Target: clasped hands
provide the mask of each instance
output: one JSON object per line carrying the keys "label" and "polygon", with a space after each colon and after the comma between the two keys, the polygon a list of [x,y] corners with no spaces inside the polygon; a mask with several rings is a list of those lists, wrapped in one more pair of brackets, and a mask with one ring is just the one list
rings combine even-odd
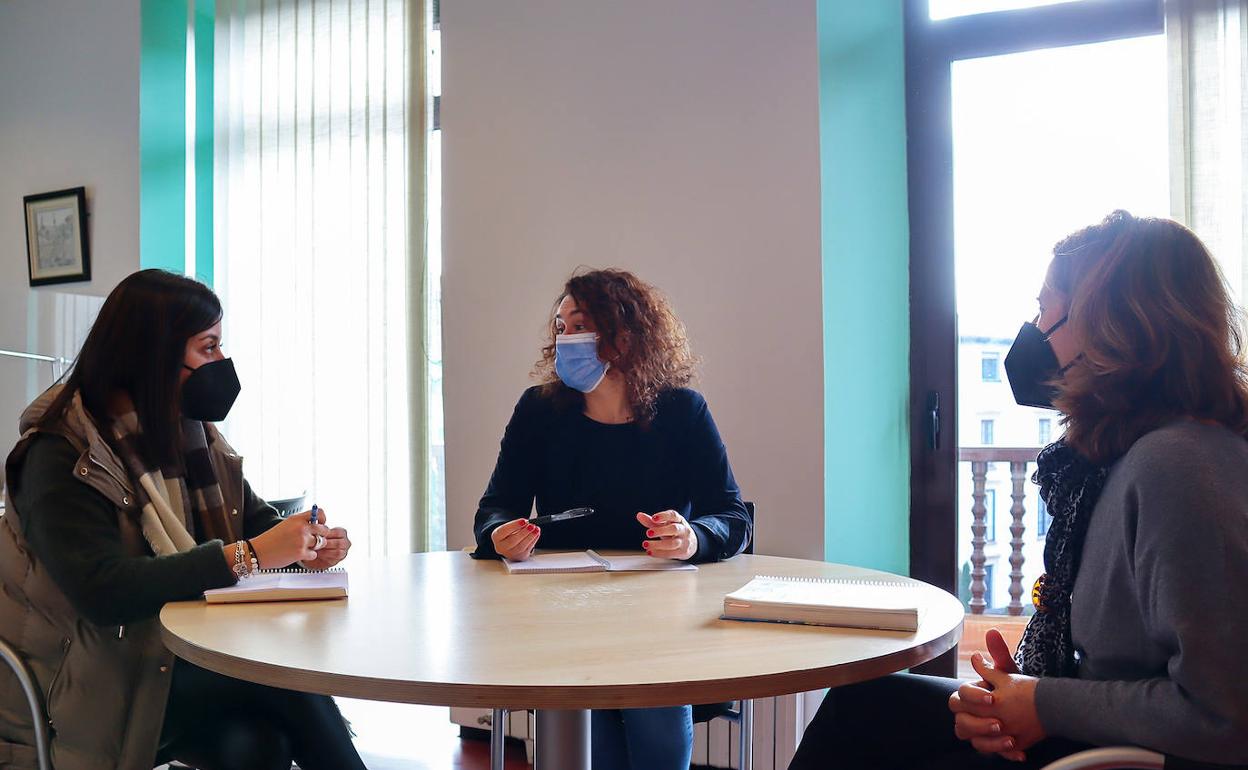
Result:
{"label": "clasped hands", "polygon": [[955,716],[955,733],[960,739],[969,741],[977,751],[989,754],[998,754],[1008,760],[1021,762],[1026,759],[1025,751],[1046,737],[1037,712],[1035,694],[1038,678],[1021,675],[999,630],[990,629],[985,639],[992,661],[987,660],[979,651],[972,655],[972,665],[981,678],[978,682],[966,682],[949,698],[949,707]]}
{"label": "clasped hands", "polygon": [[[697,552],[698,544],[697,533],[683,516],[672,509],[651,515],[641,512],[636,513],[636,521],[646,529],[646,539],[641,544],[646,553],[655,558],[681,560],[690,558]],[[511,561],[522,561],[530,557],[541,535],[541,529],[524,518],[518,518],[495,528],[491,535],[495,550],[499,555]]]}

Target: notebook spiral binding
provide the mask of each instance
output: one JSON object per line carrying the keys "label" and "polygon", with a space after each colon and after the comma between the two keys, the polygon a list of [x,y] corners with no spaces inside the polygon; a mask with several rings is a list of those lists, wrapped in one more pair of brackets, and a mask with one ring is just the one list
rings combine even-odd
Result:
{"label": "notebook spiral binding", "polygon": [[771,575],[758,575],[754,577],[759,578],[789,582],[832,584],[877,587],[910,587],[907,582],[892,580],[879,580],[848,578],[831,578]]}
{"label": "notebook spiral binding", "polygon": [[257,570],[251,574],[311,574],[334,573],[342,573],[346,571],[343,567],[334,567],[326,570],[311,570],[300,568],[262,569]]}

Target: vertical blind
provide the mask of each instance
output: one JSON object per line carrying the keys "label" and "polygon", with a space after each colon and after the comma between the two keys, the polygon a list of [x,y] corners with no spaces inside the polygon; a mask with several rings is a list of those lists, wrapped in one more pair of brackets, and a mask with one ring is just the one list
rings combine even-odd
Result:
{"label": "vertical blind", "polygon": [[1248,300],[1248,195],[1244,189],[1248,166],[1248,0],[1168,0],[1166,5],[1169,70],[1172,215],[1192,228],[1217,258],[1240,304]]}
{"label": "vertical blind", "polygon": [[326,510],[330,525],[347,526],[357,554],[399,553],[423,548],[427,529],[425,486],[424,188],[425,172],[425,4],[419,0],[229,0],[218,3],[215,48],[215,228],[217,287],[225,307],[224,348],[235,360],[244,389],[224,428],[227,437],[246,459],[245,472],[258,494],[273,499],[303,494]]}

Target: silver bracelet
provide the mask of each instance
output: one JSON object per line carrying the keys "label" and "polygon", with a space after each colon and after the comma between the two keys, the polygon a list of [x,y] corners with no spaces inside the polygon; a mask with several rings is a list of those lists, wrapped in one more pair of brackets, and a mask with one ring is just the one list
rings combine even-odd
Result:
{"label": "silver bracelet", "polygon": [[238,579],[242,579],[250,576],[249,566],[245,560],[245,547],[242,541],[235,542],[235,556],[234,563],[232,570]]}

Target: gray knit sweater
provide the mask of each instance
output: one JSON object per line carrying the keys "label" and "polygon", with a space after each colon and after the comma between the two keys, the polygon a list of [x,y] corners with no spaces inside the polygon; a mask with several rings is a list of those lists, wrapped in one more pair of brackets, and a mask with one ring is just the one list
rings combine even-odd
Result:
{"label": "gray knit sweater", "polygon": [[1236,764],[1248,761],[1248,441],[1223,428],[1183,420],[1143,436],[1112,469],[1090,521],[1072,601],[1072,636],[1080,658],[1078,678],[1043,678],[1035,691],[1039,716],[1048,734],[1101,745],[1134,745],[1193,760]]}

